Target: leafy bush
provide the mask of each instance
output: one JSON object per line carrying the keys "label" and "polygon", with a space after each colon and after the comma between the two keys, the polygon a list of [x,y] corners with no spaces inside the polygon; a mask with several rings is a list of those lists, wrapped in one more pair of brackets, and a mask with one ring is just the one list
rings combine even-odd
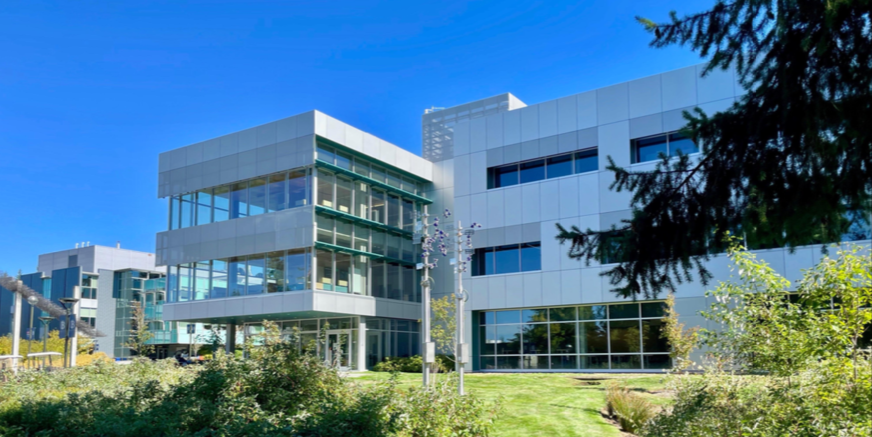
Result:
{"label": "leafy bush", "polygon": [[606,408],[609,416],[617,420],[623,430],[631,433],[635,433],[642,429],[645,424],[657,414],[656,407],[650,403],[637,393],[630,390],[615,383],[613,383],[606,387]]}
{"label": "leafy bush", "polygon": [[149,435],[197,436],[438,436],[445,435],[488,436],[496,409],[470,395],[458,397],[452,381],[446,381],[429,392],[421,389],[398,390],[396,380],[361,388],[341,377],[336,369],[325,366],[319,357],[299,352],[294,344],[266,340],[263,346],[249,349],[250,359],[242,360],[219,352],[212,361],[203,366],[176,367],[173,360],[151,361],[140,358],[125,366],[98,362],[93,365],[45,373],[22,371],[9,384],[0,384],[0,435],[13,437],[34,435],[47,436],[86,435],[119,437]]}
{"label": "leafy bush", "polygon": [[[385,360],[373,366],[372,370],[378,372],[391,372],[414,373],[421,373],[423,369],[423,358],[419,355],[415,355],[410,357],[386,357]],[[438,372],[450,372],[454,367],[454,363],[453,359],[446,355],[436,355],[435,365]]]}
{"label": "leafy bush", "polygon": [[[712,293],[715,302],[704,316],[723,328],[717,331],[702,330],[699,337],[709,349],[709,360],[700,368],[706,371],[705,377],[677,373],[671,377],[670,385],[675,391],[675,403],[671,411],[660,413],[643,431],[642,435],[683,437],[716,435],[793,436],[871,436],[872,430],[872,357],[863,352],[872,320],[872,261],[866,249],[854,248],[840,251],[836,258],[825,258],[814,268],[806,272],[792,296],[792,284],[745,250],[733,250],[730,255],[739,279],[723,283]],[[680,335],[681,329],[668,330],[670,336]]]}

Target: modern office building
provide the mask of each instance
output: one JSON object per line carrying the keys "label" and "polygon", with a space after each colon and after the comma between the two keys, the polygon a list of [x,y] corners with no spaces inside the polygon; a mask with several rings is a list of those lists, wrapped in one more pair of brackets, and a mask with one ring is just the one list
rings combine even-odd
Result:
{"label": "modern office building", "polygon": [[[130,339],[133,316],[133,301],[139,302],[150,330],[155,337],[149,342],[154,345],[158,357],[170,356],[177,350],[187,350],[189,343],[203,343],[196,338],[205,334],[202,324],[197,325],[195,334],[189,335],[184,325],[180,328],[173,322],[165,322],[161,319],[163,303],[165,299],[165,269],[156,269],[154,254],[113,247],[108,247],[83,243],[76,248],[39,255],[36,273],[22,275],[21,280],[27,286],[58,304],[61,297],[79,297],[79,319],[86,321],[105,335],[93,339],[97,350],[106,353],[109,357],[126,358],[133,354],[130,349],[124,346]],[[41,339],[50,331],[60,329],[59,319],[51,321],[46,332],[38,318],[44,314],[38,310],[34,311],[34,319],[32,325],[30,319],[30,305],[24,300],[22,312],[22,332],[25,338],[30,327],[34,328],[33,339]],[[7,290],[0,290],[0,336],[12,333],[12,312],[6,309],[12,307],[12,293]]]}
{"label": "modern office building", "polygon": [[[711,114],[729,107],[742,92],[732,72],[715,72],[701,79],[701,66],[694,66],[532,105],[506,94],[424,114],[422,158],[315,110],[160,154],[158,195],[170,203],[167,231],[157,234],[157,265],[169,267],[164,320],[246,326],[246,333],[257,332],[263,319],[279,322],[284,330],[297,328],[309,339],[326,327],[328,338],[320,353],[327,358],[338,353],[345,367],[364,370],[388,356],[404,356],[419,353],[420,286],[416,264],[419,247],[412,242],[416,213],[426,205],[432,215],[449,208],[463,224],[478,223],[471,269],[465,274],[467,338],[473,349],[470,371],[660,371],[669,366],[668,347],[659,336],[662,301],[633,302],[614,297],[600,272],[609,267],[570,259],[555,238],[557,224],[603,230],[630,216],[629,193],[608,190],[614,175],[605,169],[609,155],[617,164],[637,170],[652,169],[659,153],[697,153],[696,146],[677,132],[684,126],[683,111],[698,107]],[[759,255],[791,280],[822,258],[818,246],[789,251],[785,249],[759,250]],[[695,281],[675,289],[677,309],[687,326],[707,326],[699,311],[708,306],[704,287]],[[434,272],[434,298],[451,294],[456,281],[446,259]],[[707,263],[717,280],[729,277],[728,260],[720,254]],[[857,225],[850,238],[869,245],[868,220]]]}

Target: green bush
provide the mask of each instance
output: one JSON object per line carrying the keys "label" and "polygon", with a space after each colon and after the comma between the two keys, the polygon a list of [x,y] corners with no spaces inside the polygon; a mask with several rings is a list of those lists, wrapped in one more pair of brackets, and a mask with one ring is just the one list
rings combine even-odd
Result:
{"label": "green bush", "polygon": [[608,386],[606,390],[606,408],[609,415],[617,420],[623,430],[631,433],[635,433],[642,429],[645,424],[657,414],[656,407],[643,398],[639,394],[617,384],[613,383]]}
{"label": "green bush", "polygon": [[[383,372],[421,373],[423,369],[423,358],[419,355],[415,355],[410,357],[386,357],[385,360],[373,366],[372,371]],[[448,372],[454,369],[454,361],[449,355],[437,355],[435,364],[438,371],[442,373]]]}
{"label": "green bush", "polygon": [[[804,277],[795,287],[754,255],[743,250],[733,250],[730,255],[738,274],[736,279],[722,283],[712,292],[714,304],[703,315],[721,329],[717,331],[700,330],[700,337],[709,350],[708,362],[700,368],[706,371],[704,377],[677,373],[670,378],[670,385],[675,392],[674,407],[657,415],[643,430],[642,435],[677,437],[706,436],[872,436],[872,357],[865,351],[864,336],[872,321],[872,262],[867,249],[855,247],[839,251],[838,257],[823,259],[820,264],[804,273]],[[677,329],[668,331],[670,336],[680,335]]]}
{"label": "green bush", "polygon": [[296,345],[280,342],[266,342],[264,346],[249,348],[250,359],[242,360],[219,352],[212,361],[202,366],[177,367],[172,360],[152,361],[140,359],[126,365],[102,363],[47,373],[22,371],[7,384],[0,384],[0,435],[13,437],[37,435],[46,437],[67,435],[132,437],[145,435],[182,436],[435,436],[488,436],[496,409],[493,404],[486,404],[471,395],[457,396],[454,380],[444,381],[429,392],[419,388],[399,390],[395,379],[362,388],[341,377],[337,370],[326,366],[319,357],[298,352]]}

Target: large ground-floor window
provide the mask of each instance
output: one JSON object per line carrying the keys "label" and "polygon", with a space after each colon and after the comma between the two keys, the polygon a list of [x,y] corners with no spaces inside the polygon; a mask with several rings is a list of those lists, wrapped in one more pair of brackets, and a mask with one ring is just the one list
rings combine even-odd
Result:
{"label": "large ground-floor window", "polygon": [[[415,320],[366,317],[363,321],[366,325],[365,335],[361,336],[359,332],[360,321],[358,317],[341,317],[337,318],[323,318],[276,321],[284,340],[296,340],[298,348],[316,354],[326,361],[343,368],[356,369],[361,361],[369,368],[389,357],[408,357],[420,354],[419,323]],[[250,323],[245,325],[245,335],[257,345],[264,330],[262,323]],[[364,356],[359,356],[361,352],[358,341],[364,341],[363,348]]]}
{"label": "large ground-floor window", "polygon": [[669,343],[660,336],[665,307],[663,302],[637,303],[539,308],[478,312],[479,325],[475,343],[478,370],[622,370],[667,369],[671,367]]}

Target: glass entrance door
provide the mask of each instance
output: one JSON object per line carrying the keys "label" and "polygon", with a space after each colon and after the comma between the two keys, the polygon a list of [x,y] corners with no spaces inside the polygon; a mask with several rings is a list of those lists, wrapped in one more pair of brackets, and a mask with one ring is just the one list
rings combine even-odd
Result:
{"label": "glass entrance door", "polygon": [[351,361],[350,356],[350,344],[351,336],[349,330],[327,330],[326,361],[327,365],[337,367],[341,370],[349,370]]}

